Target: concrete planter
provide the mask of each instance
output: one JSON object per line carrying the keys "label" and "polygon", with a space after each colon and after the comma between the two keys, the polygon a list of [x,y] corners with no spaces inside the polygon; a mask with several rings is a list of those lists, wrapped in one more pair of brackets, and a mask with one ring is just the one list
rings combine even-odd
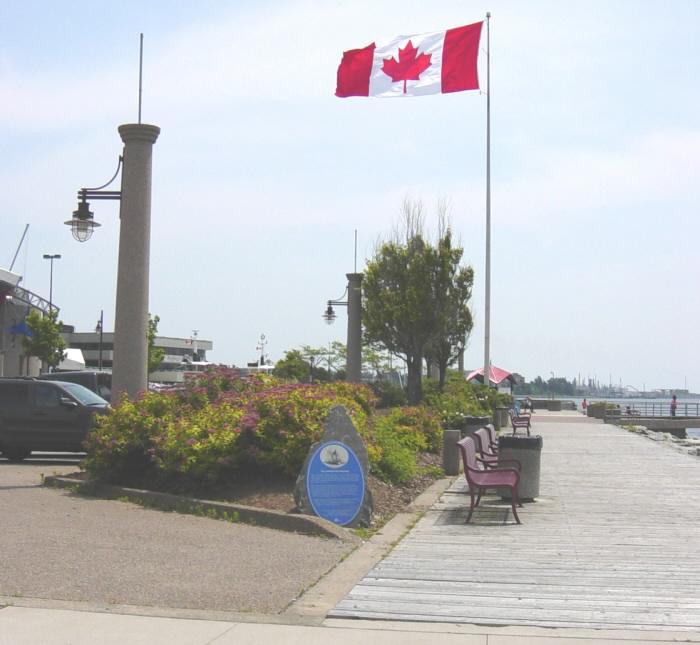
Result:
{"label": "concrete planter", "polygon": [[445,475],[450,476],[458,475],[460,471],[460,454],[457,442],[461,439],[462,431],[457,428],[443,430],[443,468]]}

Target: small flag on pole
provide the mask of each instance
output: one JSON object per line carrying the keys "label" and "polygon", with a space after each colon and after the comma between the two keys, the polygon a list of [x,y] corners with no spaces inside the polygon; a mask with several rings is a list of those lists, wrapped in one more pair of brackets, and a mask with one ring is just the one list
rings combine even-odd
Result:
{"label": "small flag on pole", "polygon": [[398,36],[383,44],[374,43],[364,48],[346,51],[338,68],[336,96],[341,97],[362,96],[387,97],[417,96],[479,89],[477,64],[480,39],[483,22],[437,32],[407,36]]}

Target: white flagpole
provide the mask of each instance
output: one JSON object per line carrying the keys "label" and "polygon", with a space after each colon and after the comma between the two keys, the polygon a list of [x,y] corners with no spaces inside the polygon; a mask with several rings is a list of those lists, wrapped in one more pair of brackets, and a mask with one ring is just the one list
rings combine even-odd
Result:
{"label": "white flagpole", "polygon": [[491,230],[491,197],[490,174],[490,20],[491,14],[487,11],[486,16],[487,42],[487,50],[486,54],[487,60],[487,120],[486,143],[486,239],[485,262],[485,312],[484,323],[485,327],[484,346],[484,384],[490,386],[490,303],[491,277],[490,265],[491,259],[490,254]]}

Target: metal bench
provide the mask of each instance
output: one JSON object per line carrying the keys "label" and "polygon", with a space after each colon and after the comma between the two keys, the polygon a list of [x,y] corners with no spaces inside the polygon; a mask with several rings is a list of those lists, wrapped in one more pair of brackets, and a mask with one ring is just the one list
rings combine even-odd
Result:
{"label": "metal bench", "polygon": [[530,435],[531,421],[530,415],[517,415],[514,410],[511,409],[509,412],[511,424],[513,431],[514,436],[519,428],[524,428],[526,431],[528,436]]}
{"label": "metal bench", "polygon": [[457,442],[462,457],[466,479],[468,483],[471,501],[466,523],[470,522],[474,509],[479,505],[482,495],[486,490],[506,488],[510,489],[511,495],[511,507],[516,523],[521,524],[517,513],[516,506],[523,506],[519,501],[518,488],[520,477],[518,470],[511,468],[497,468],[485,470],[479,469],[479,461],[477,457],[475,443],[473,437],[467,437]]}
{"label": "metal bench", "polygon": [[471,435],[475,441],[475,448],[478,454],[477,461],[482,463],[486,468],[494,468],[505,465],[517,469],[520,473],[522,469],[520,462],[515,459],[501,459],[498,454],[498,444],[492,442],[488,427],[482,427]]}

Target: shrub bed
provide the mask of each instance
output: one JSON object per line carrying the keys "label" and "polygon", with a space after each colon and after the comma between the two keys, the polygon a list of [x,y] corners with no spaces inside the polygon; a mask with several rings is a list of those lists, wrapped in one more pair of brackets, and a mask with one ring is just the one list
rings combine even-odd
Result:
{"label": "shrub bed", "polygon": [[430,381],[426,384],[424,396],[426,404],[438,415],[444,428],[462,428],[465,418],[471,416],[487,416],[493,418],[497,407],[511,407],[513,398],[509,395],[497,392],[494,388],[486,387],[480,384],[470,382],[458,375],[449,375],[442,391],[439,390],[436,381]]}
{"label": "shrub bed", "polygon": [[402,483],[416,474],[419,453],[426,450],[439,451],[441,438],[439,418],[426,408],[398,408],[381,415],[375,413],[376,397],[368,386],[343,382],[320,384],[288,384],[266,374],[242,378],[235,370],[217,368],[187,383],[182,391],[145,393],[138,401],[121,400],[109,414],[99,419],[98,426],[86,441],[87,456],[83,466],[92,477],[106,481],[128,482],[135,478],[152,480],[166,486],[191,487],[220,484],[250,470],[293,476],[298,474],[311,445],[320,439],[327,414],[336,405],[344,405],[367,446],[372,472],[389,481]]}

